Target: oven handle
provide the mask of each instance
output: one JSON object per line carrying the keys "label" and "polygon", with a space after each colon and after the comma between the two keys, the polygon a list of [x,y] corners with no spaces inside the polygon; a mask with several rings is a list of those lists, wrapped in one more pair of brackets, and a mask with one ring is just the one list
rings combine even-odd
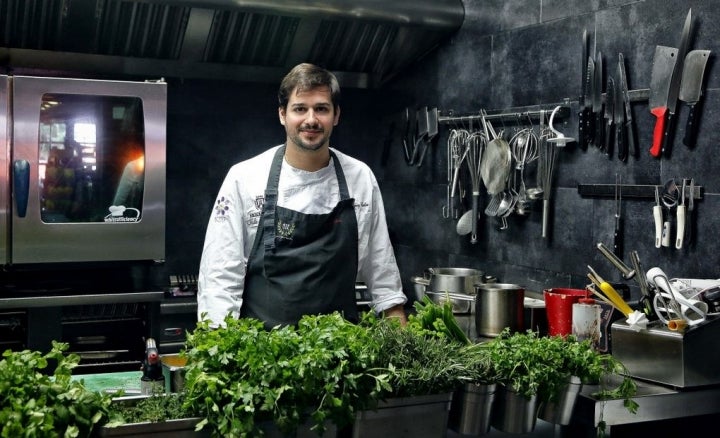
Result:
{"label": "oven handle", "polygon": [[26,216],[29,192],[30,166],[28,160],[15,160],[13,164],[13,188],[17,212],[19,217],[23,218]]}

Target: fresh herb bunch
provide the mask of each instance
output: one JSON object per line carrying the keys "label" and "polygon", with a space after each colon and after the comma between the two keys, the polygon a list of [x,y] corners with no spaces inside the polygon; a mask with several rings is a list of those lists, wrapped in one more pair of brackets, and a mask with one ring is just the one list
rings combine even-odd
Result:
{"label": "fresh herb bunch", "polygon": [[109,414],[109,420],[105,427],[114,427],[132,423],[157,422],[194,417],[194,412],[184,407],[184,394],[182,393],[164,394],[156,393],[144,398],[142,398],[133,403],[132,401],[117,400],[110,405]]}
{"label": "fresh herb bunch", "polygon": [[380,318],[370,328],[372,335],[381,346],[380,353],[377,358],[376,369],[388,368],[392,391],[382,397],[404,397],[435,394],[453,391],[464,383],[472,381],[476,368],[470,359],[476,357],[465,344],[448,338],[444,328],[439,332],[418,324],[413,324],[411,320],[404,328],[397,320],[390,318]]}
{"label": "fresh herb bunch", "polygon": [[464,344],[471,344],[471,342],[466,334],[459,326],[452,310],[452,304],[450,300],[445,300],[441,305],[434,303],[426,294],[421,301],[415,301],[414,306],[416,313],[408,315],[408,327],[419,333],[425,334],[431,336],[443,336],[449,339]]}
{"label": "fresh herb bunch", "polygon": [[[64,354],[69,345],[53,341],[51,351],[44,355],[38,351],[24,350],[19,352],[5,351],[0,362],[0,437],[75,437],[90,436],[95,425],[101,422],[107,415],[111,399],[109,395],[91,391],[85,388],[81,381],[71,380],[72,370],[81,361],[77,354]],[[49,375],[48,366],[55,363],[55,370]]]}
{"label": "fresh herb bunch", "polygon": [[283,433],[291,433],[310,415],[314,423],[313,428],[321,433],[327,420],[341,426],[353,421],[356,407],[368,405],[389,389],[387,374],[367,371],[375,361],[379,346],[364,327],[346,322],[339,313],[330,315],[304,316],[297,326],[279,326],[267,332],[260,321],[250,318],[226,318],[224,327],[211,328],[207,320],[200,322],[195,330],[189,334],[187,342],[187,364],[185,370],[186,406],[206,417],[197,427],[210,426],[214,436],[262,436],[261,422],[274,422]]}

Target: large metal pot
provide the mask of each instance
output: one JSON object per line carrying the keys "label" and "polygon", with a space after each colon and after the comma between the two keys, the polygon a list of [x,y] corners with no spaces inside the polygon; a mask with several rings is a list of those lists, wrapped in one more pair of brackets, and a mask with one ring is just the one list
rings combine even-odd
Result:
{"label": "large metal pot", "polygon": [[489,283],[476,283],[474,286],[476,293],[475,318],[477,335],[481,337],[497,337],[503,329],[507,327],[513,332],[519,332],[524,330],[524,288],[515,284]]}
{"label": "large metal pot", "polygon": [[472,313],[475,307],[475,290],[474,285],[479,282],[484,282],[483,272],[476,269],[466,268],[427,268],[421,277],[417,276],[411,278],[411,281],[416,284],[416,299],[420,300],[424,295],[428,295],[433,301],[440,304],[449,299],[453,305],[453,313]]}

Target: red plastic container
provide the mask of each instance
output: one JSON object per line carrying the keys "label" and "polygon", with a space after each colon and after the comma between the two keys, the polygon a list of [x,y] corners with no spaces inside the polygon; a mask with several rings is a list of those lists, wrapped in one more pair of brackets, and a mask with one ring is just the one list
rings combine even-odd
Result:
{"label": "red plastic container", "polygon": [[564,336],[572,333],[572,308],[573,304],[578,302],[582,298],[587,298],[591,293],[584,289],[556,288],[552,288],[543,290],[548,324],[548,334],[552,336],[558,335]]}

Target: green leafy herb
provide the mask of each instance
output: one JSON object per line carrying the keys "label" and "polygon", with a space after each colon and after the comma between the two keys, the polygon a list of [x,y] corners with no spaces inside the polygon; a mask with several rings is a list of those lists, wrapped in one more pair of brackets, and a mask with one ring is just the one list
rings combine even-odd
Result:
{"label": "green leafy herb", "polygon": [[137,400],[117,400],[111,404],[109,411],[110,420],[106,425],[108,428],[131,423],[156,422],[193,417],[194,413],[190,410],[184,407],[184,393],[176,393],[174,394],[153,394],[145,398]]}
{"label": "green leafy herb", "polygon": [[261,322],[248,318],[226,318],[224,327],[212,329],[205,320],[188,337],[186,376],[186,405],[207,417],[197,427],[209,426],[216,436],[255,436],[263,434],[260,427],[263,422],[274,422],[283,433],[290,433],[310,415],[316,431],[323,432],[327,420],[341,426],[353,421],[355,409],[371,404],[380,394],[389,390],[387,374],[371,369],[376,362],[379,346],[365,327],[349,323],[336,313],[331,315],[305,316],[296,327],[285,326],[266,331]]}
{"label": "green leafy herb", "polygon": [[449,299],[444,301],[442,305],[435,304],[428,296],[424,296],[422,300],[414,302],[415,314],[410,314],[408,318],[408,324],[410,328],[422,333],[433,336],[444,336],[452,340],[465,344],[470,344],[471,342],[465,333],[459,326],[454,316],[452,309],[452,304]]}
{"label": "green leafy herb", "polygon": [[[71,380],[71,370],[79,364],[80,357],[75,354],[63,355],[69,345],[53,341],[51,351],[44,355],[36,351],[26,350],[18,352],[5,351],[0,362],[0,437],[75,437],[90,436],[93,427],[106,417],[111,400],[111,396],[87,390],[80,381]],[[57,364],[52,374],[47,371],[52,363]]]}
{"label": "green leafy herb", "polygon": [[[571,375],[580,378],[582,382],[595,384],[605,382],[608,376],[624,374],[625,369],[619,361],[609,354],[602,354],[594,350],[590,340],[580,342],[573,336],[540,336],[532,331],[511,333],[507,327],[499,336],[481,345],[488,350],[500,382],[527,398],[537,395],[541,401],[555,400],[563,391]],[[637,411],[637,403],[632,400],[637,388],[635,382],[625,374],[620,386],[611,390],[605,388],[592,395],[598,398],[624,398],[626,408],[633,413]]]}

